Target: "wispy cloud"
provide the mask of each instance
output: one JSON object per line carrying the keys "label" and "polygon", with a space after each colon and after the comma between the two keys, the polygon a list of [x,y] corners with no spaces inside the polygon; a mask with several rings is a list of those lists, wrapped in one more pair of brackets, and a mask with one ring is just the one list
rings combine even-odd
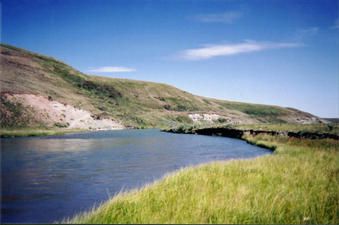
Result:
{"label": "wispy cloud", "polygon": [[269,49],[290,48],[303,46],[301,44],[295,43],[283,43],[261,42],[247,41],[243,43],[234,44],[216,45],[207,46],[202,48],[190,49],[185,50],[179,53],[179,58],[187,60],[202,60],[207,59],[218,56],[226,56],[258,51]]}
{"label": "wispy cloud", "polygon": [[319,30],[319,28],[317,27],[310,27],[312,28],[302,29],[298,32],[304,36],[312,36],[317,34]]}
{"label": "wispy cloud", "polygon": [[232,11],[228,11],[230,12],[226,12],[218,14],[200,14],[195,16],[195,19],[201,22],[209,23],[212,22],[216,22],[227,23],[231,24],[232,23],[236,20],[242,17],[243,13],[242,12]]}
{"label": "wispy cloud", "polygon": [[106,73],[111,73],[128,72],[134,72],[135,70],[130,68],[124,67],[117,67],[107,66],[103,66],[105,67],[101,67],[93,69],[88,70],[88,72]]}
{"label": "wispy cloud", "polygon": [[309,38],[315,35],[319,32],[319,28],[317,27],[311,27],[309,28],[301,29],[296,32],[295,40],[297,41],[301,41],[305,39],[305,38]]}

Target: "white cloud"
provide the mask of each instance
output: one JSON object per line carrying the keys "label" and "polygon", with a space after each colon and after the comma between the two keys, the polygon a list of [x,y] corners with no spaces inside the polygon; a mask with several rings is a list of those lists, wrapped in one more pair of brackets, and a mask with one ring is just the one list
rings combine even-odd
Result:
{"label": "white cloud", "polygon": [[134,72],[135,70],[130,68],[124,67],[117,67],[107,66],[103,66],[105,67],[101,67],[89,70],[89,72],[107,73],[111,73],[126,72]]}
{"label": "white cloud", "polygon": [[235,12],[229,11],[231,12],[227,12],[219,14],[202,14],[198,15],[195,17],[197,21],[209,23],[210,22],[217,22],[228,23],[230,24],[237,19],[238,19],[244,15],[240,12]]}
{"label": "white cloud", "polygon": [[179,53],[179,58],[190,60],[200,60],[207,59],[218,56],[223,56],[234,55],[242,53],[258,51],[269,49],[289,48],[294,47],[299,47],[303,45],[296,43],[276,43],[266,42],[262,43],[251,41],[247,41],[247,42],[235,44],[217,45],[213,45],[201,48],[193,49],[188,49],[183,51]]}

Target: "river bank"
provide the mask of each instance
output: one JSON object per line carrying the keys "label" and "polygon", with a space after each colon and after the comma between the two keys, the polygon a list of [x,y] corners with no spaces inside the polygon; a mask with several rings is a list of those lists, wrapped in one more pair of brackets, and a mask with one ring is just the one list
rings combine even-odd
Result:
{"label": "river bank", "polygon": [[250,143],[276,150],[273,155],[264,156],[249,160],[219,161],[197,166],[182,169],[173,174],[166,176],[161,180],[137,190],[121,193],[89,212],[82,213],[70,219],[63,220],[62,223],[278,223],[282,224],[291,223],[303,224],[307,223],[338,224],[339,186],[338,176],[339,166],[339,140],[327,139],[304,139],[279,135],[245,133],[240,137]]}
{"label": "river bank", "polygon": [[201,127],[183,126],[169,129],[165,129],[162,131],[174,133],[193,134],[228,137],[241,139],[243,135],[247,133],[253,135],[264,134],[276,136],[282,136],[298,138],[317,139],[330,139],[339,140],[339,125],[334,123],[323,126],[315,124],[309,125],[293,124],[289,124],[279,125],[275,124],[247,125],[241,125],[221,127]]}

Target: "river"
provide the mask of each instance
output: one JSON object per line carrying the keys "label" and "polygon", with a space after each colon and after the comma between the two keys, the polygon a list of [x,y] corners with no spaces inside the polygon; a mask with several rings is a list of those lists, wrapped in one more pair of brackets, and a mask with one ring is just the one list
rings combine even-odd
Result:
{"label": "river", "polygon": [[172,172],[180,168],[217,160],[225,160],[257,157],[266,154],[271,154],[270,150],[251,145],[242,140],[223,137],[217,137],[198,135],[190,135],[167,133],[155,130],[127,130],[105,131],[71,134],[60,136],[13,138],[1,138],[1,223],[49,223],[61,220],[66,217],[70,217],[77,213],[91,209],[94,205],[104,201],[120,191],[136,188],[160,178],[167,173]]}

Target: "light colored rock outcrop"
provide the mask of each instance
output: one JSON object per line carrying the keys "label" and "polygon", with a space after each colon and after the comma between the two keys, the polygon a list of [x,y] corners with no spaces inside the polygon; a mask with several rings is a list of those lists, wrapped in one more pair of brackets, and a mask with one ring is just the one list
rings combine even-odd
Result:
{"label": "light colored rock outcrop", "polygon": [[48,99],[44,97],[31,94],[15,94],[11,95],[8,95],[7,98],[12,101],[21,103],[23,106],[32,108],[36,114],[35,115],[36,118],[48,125],[53,125],[58,124],[63,125],[68,127],[66,128],[75,128],[97,130],[102,130],[123,129],[124,127],[119,123],[112,118],[96,119],[94,115],[87,111],[80,109],[74,107],[70,105],[60,103],[60,102]]}
{"label": "light colored rock outcrop", "polygon": [[188,114],[189,118],[191,118],[194,122],[199,123],[202,121],[212,122],[220,118],[220,116],[216,114],[201,114],[203,115],[197,114]]}

